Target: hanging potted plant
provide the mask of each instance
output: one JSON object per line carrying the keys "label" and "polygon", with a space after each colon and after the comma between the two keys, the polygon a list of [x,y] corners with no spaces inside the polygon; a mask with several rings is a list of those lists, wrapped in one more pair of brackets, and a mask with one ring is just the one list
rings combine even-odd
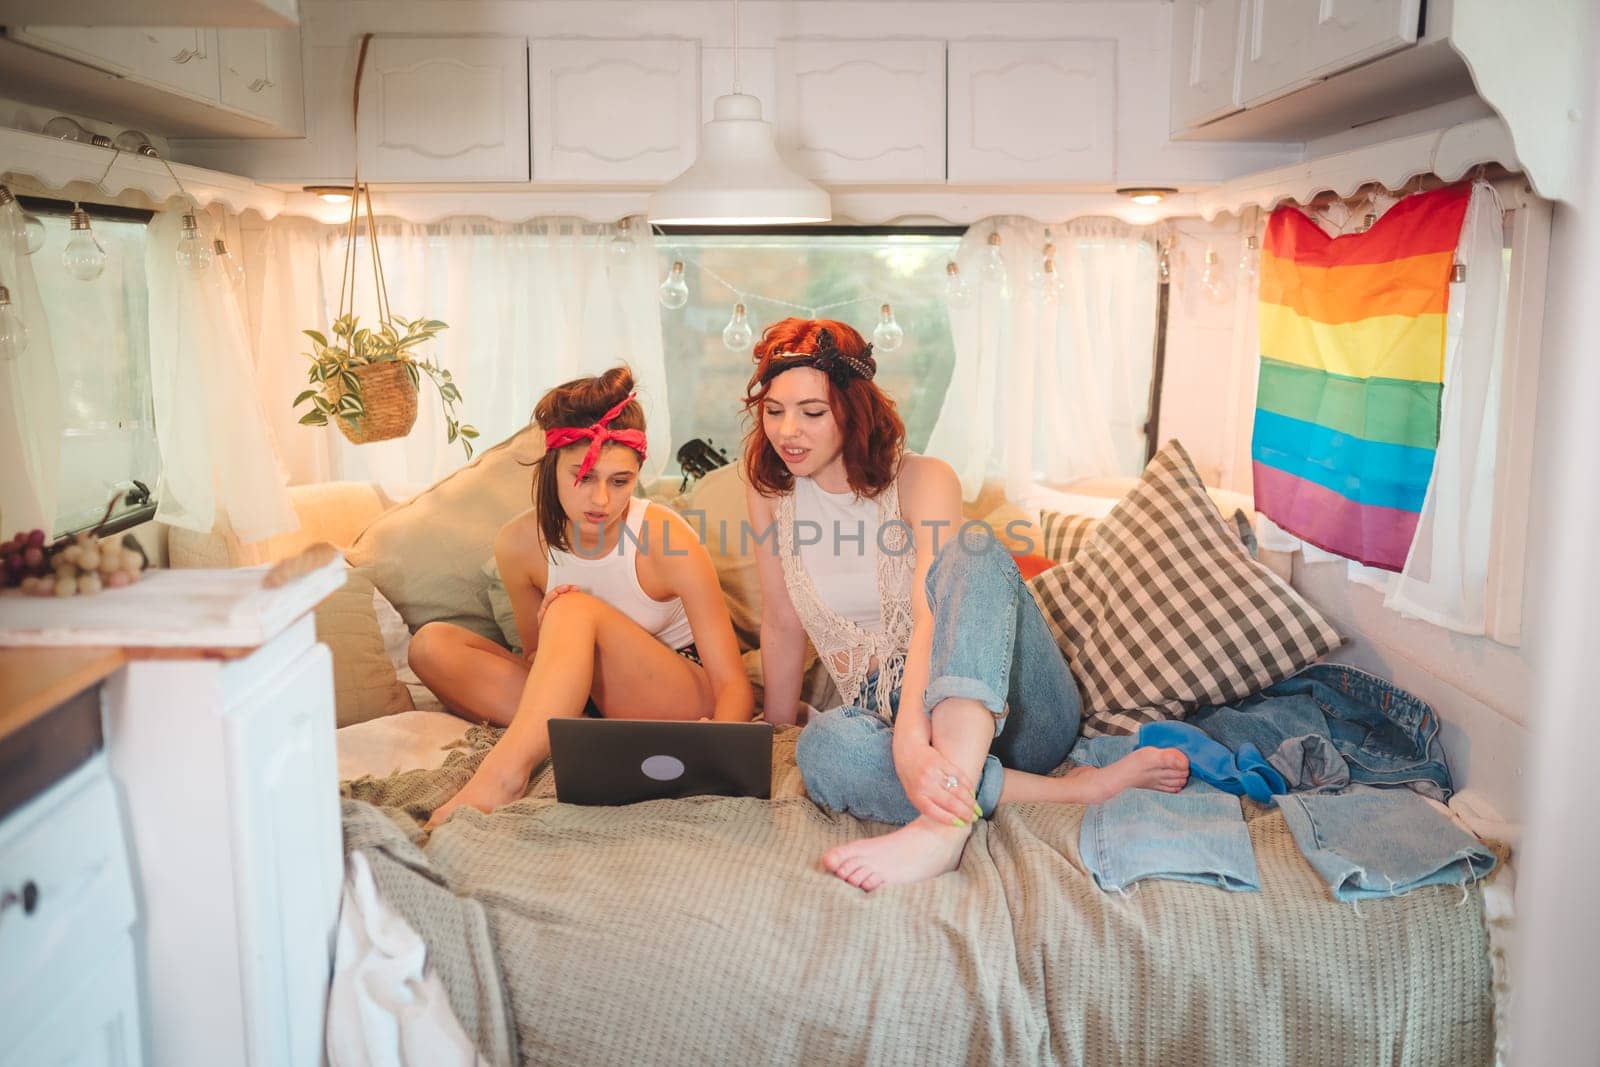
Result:
{"label": "hanging potted plant", "polygon": [[[417,358],[414,350],[447,327],[443,322],[425,317],[409,321],[392,315],[386,289],[369,189],[359,181],[359,153],[355,170],[337,316],[331,327],[332,339],[317,329],[303,330],[314,346],[307,378],[313,387],[298,394],[293,405],[312,404],[299,418],[301,424],[323,426],[333,419],[346,438],[357,444],[388,440],[409,434],[417,417],[417,396],[421,375],[426,373],[439,392],[445,416],[447,443],[461,442],[469,459],[478,430],[459,421],[456,409],[463,399],[449,372],[433,360]],[[359,327],[354,307],[358,267],[357,240],[364,226],[372,267],[379,324],[373,329]],[[358,124],[361,79],[371,34],[361,38],[352,111]]]}
{"label": "hanging potted plant", "polygon": [[469,458],[479,431],[459,420],[456,409],[462,398],[449,372],[431,360],[417,358],[413,350],[447,327],[439,320],[389,318],[376,331],[360,326],[354,314],[343,314],[331,325],[332,340],[317,330],[303,330],[313,343],[308,380],[314,385],[295,398],[296,408],[309,401],[312,406],[298,419],[302,424],[324,426],[333,418],[346,438],[357,444],[391,439],[408,434],[416,421],[421,374],[427,374],[440,394],[446,422],[447,444],[460,440]]}

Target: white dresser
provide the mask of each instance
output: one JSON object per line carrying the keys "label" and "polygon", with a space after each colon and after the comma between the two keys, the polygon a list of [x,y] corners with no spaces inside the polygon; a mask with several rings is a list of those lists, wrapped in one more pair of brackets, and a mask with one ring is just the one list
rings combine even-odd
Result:
{"label": "white dresser", "polygon": [[[0,1047],[0,1065],[142,1062],[162,1067],[318,1064],[322,1059],[323,1025],[342,870],[330,654],[316,641],[311,608],[344,580],[342,562],[272,591],[260,588],[261,571],[155,571],[118,604],[108,595],[69,601],[0,600],[0,645],[114,645],[127,661],[102,684],[105,752],[2,824],[0,873],[10,876],[13,851],[25,837],[36,855],[54,857],[99,849],[100,838],[125,846],[132,893],[99,892],[106,912],[65,958],[83,983],[102,983],[106,996],[88,1000],[62,986],[30,990],[40,1002],[30,1019],[58,1012],[75,1032],[92,1027],[131,1036],[120,1046],[107,1039],[79,1053],[46,1037],[38,1055],[13,1059],[9,1024]],[[0,920],[0,982],[12,981],[12,955]],[[140,1010],[120,1024],[109,1021],[112,1005],[137,1002]],[[68,1032],[52,1023],[39,1023],[50,1035]]]}

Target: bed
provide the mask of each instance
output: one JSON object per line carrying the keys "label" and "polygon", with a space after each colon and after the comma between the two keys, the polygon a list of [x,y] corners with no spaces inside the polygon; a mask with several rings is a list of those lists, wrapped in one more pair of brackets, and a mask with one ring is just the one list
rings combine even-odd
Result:
{"label": "bed", "polygon": [[421,935],[457,1018],[488,1063],[1026,1063],[1475,1064],[1492,1060],[1494,1044],[1490,957],[1480,888],[1434,887],[1356,907],[1335,903],[1300,855],[1277,811],[1243,801],[1263,887],[1255,894],[1175,882],[1145,882],[1125,896],[1099,891],[1077,855],[1081,805],[1006,807],[974,832],[958,871],[923,885],[863,894],[822,871],[816,857],[835,843],[884,828],[822,811],[807,799],[792,757],[797,729],[780,729],[774,746],[773,800],[707,798],[592,809],[556,804],[548,766],[536,777],[528,797],[492,815],[463,812],[424,839],[418,821],[463,783],[495,735],[474,727],[439,767],[345,783],[345,849],[365,855],[384,899]]}

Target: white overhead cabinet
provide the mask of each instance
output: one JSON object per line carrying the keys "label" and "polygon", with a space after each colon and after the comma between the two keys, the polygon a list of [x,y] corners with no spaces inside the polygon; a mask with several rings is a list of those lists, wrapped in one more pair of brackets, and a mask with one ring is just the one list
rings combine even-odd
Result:
{"label": "white overhead cabinet", "polygon": [[949,49],[949,99],[948,179],[955,184],[1026,182],[1109,182],[1115,176],[1116,52],[1113,40],[950,42]]}
{"label": "white overhead cabinet", "polygon": [[1242,25],[1240,0],[1178,0],[1174,14],[1172,54],[1173,58],[1171,114],[1173,129],[1181,129],[1200,125],[1238,110],[1236,82]]}
{"label": "white overhead cabinet", "polygon": [[1423,0],[1175,0],[1173,12],[1171,120],[1173,132],[1194,134],[1207,124],[1218,123],[1206,136],[1253,138],[1296,131],[1302,138],[1342,129],[1391,113],[1396,98],[1418,108],[1472,91],[1464,70],[1444,44],[1450,7],[1438,3],[1425,40],[1422,36]]}
{"label": "white overhead cabinet", "polygon": [[304,130],[299,30],[136,27],[19,26],[6,29],[8,39],[24,47],[8,49],[0,69],[0,89],[33,103],[106,114],[150,126],[145,132],[177,135],[301,136]]}
{"label": "white overhead cabinet", "polygon": [[699,43],[689,40],[623,40],[537,39],[529,43],[533,176],[538,181],[616,183],[662,182],[672,179],[695,161],[700,123]]}
{"label": "white overhead cabinet", "polygon": [[375,37],[370,45],[362,81],[357,150],[362,179],[381,182],[434,181],[528,181],[529,175],[527,44],[525,38],[484,37],[428,38]]}
{"label": "white overhead cabinet", "polygon": [[852,41],[791,39],[779,41],[776,52],[776,120],[781,145],[792,164],[808,177],[819,181],[844,184],[943,182],[946,163],[945,96],[945,46],[943,41]]}

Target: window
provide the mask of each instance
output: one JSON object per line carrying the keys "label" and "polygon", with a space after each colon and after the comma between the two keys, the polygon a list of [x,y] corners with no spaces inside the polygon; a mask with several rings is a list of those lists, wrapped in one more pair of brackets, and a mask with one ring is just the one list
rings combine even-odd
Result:
{"label": "window", "polygon": [[61,438],[59,488],[54,534],[73,531],[99,523],[110,497],[120,490],[134,490],[136,505],[123,498],[114,514],[123,515],[147,506],[135,481],[153,491],[161,470],[152,403],[148,342],[148,291],[144,270],[146,229],[150,213],[88,204],[94,236],[106,250],[106,266],[100,277],[85,283],[66,273],[61,254],[70,236],[68,213],[72,205],[61,201],[21,198],[25,207],[45,224],[45,244],[30,258],[45,312],[59,381]]}
{"label": "window", "polygon": [[943,300],[945,268],[960,242],[959,231],[768,233],[764,234],[670,234],[655,241],[664,278],[675,259],[683,259],[690,302],[679,310],[662,309],[663,343],[676,448],[691,438],[705,438],[736,460],[746,427],[740,406],[753,366],[751,350],[730,351],[721,338],[736,302],[743,301],[755,338],[769,323],[788,316],[836,318],[855,327],[870,341],[883,303],[889,303],[905,337],[895,351],[877,351],[879,384],[895,399],[907,427],[907,447],[917,452],[925,448],[951,377],[954,353]]}

